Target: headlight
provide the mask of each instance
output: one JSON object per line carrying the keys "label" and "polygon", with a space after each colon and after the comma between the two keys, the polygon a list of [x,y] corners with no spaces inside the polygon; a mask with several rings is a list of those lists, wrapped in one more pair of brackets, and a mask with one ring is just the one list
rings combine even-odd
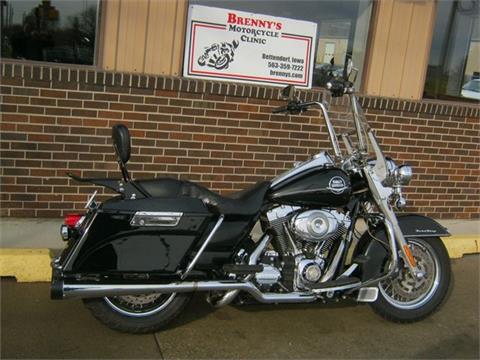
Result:
{"label": "headlight", "polygon": [[395,169],[394,174],[396,184],[401,185],[408,185],[411,180],[413,174],[412,169],[410,166],[406,165],[402,165]]}

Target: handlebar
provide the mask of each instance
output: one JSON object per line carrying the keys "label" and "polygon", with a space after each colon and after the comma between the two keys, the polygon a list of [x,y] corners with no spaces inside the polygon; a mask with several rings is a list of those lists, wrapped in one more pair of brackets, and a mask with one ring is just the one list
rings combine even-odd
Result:
{"label": "handlebar", "polygon": [[279,107],[272,110],[272,114],[282,113],[284,112],[292,114],[299,114],[300,112],[308,110],[309,107],[316,104],[315,102],[305,102],[303,103],[297,100],[290,100],[286,106]]}
{"label": "handlebar", "polygon": [[272,110],[272,113],[275,114],[285,112],[289,111],[288,110],[288,106],[281,106],[283,107],[279,107]]}
{"label": "handlebar", "polygon": [[297,100],[292,100],[285,106],[280,107],[273,110],[272,109],[272,113],[288,112],[294,114],[299,113],[306,110],[311,106],[318,106],[322,112],[325,122],[327,130],[336,158],[341,159],[342,155],[334,129],[331,122],[326,108],[324,104],[319,102],[306,102],[302,103]]}

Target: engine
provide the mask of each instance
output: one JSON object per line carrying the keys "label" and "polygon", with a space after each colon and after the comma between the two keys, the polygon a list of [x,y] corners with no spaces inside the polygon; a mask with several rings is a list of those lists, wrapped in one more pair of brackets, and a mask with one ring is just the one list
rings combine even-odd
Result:
{"label": "engine", "polygon": [[[326,264],[326,258],[336,241],[344,235],[350,225],[350,220],[348,216],[334,209],[307,210],[300,207],[286,206],[278,206],[268,212],[263,220],[266,226],[271,228],[275,234],[274,246],[277,251],[275,257],[270,256],[261,260],[265,267],[270,271],[278,264],[282,264],[280,268],[282,285],[291,291],[308,288],[321,280]],[[257,276],[263,280],[262,272]]]}

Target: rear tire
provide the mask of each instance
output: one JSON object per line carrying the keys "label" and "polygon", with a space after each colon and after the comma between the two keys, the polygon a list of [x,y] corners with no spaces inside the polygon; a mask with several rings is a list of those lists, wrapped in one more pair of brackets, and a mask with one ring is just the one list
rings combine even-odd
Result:
{"label": "rear tire", "polygon": [[138,334],[150,333],[158,331],[164,328],[181,313],[192,297],[192,293],[173,293],[171,294],[157,294],[126,296],[110,297],[87,299],[83,299],[85,305],[93,315],[96,318],[104,324],[112,329],[123,332]]}
{"label": "rear tire", "polygon": [[379,284],[379,291],[377,300],[370,305],[376,313],[388,320],[395,322],[405,323],[419,321],[430,315],[441,306],[449,290],[451,275],[450,261],[447,250],[440,238],[413,238],[407,240],[410,246],[418,268],[425,273],[425,278],[415,280],[406,267],[402,268],[396,278],[383,281]]}

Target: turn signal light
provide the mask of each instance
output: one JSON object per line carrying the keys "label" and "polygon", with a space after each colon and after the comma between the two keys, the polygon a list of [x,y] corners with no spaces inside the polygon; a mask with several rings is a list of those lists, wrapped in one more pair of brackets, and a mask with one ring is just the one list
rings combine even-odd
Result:
{"label": "turn signal light", "polygon": [[81,214],[67,214],[64,219],[64,224],[71,228],[75,227],[77,224],[81,219],[83,215]]}

